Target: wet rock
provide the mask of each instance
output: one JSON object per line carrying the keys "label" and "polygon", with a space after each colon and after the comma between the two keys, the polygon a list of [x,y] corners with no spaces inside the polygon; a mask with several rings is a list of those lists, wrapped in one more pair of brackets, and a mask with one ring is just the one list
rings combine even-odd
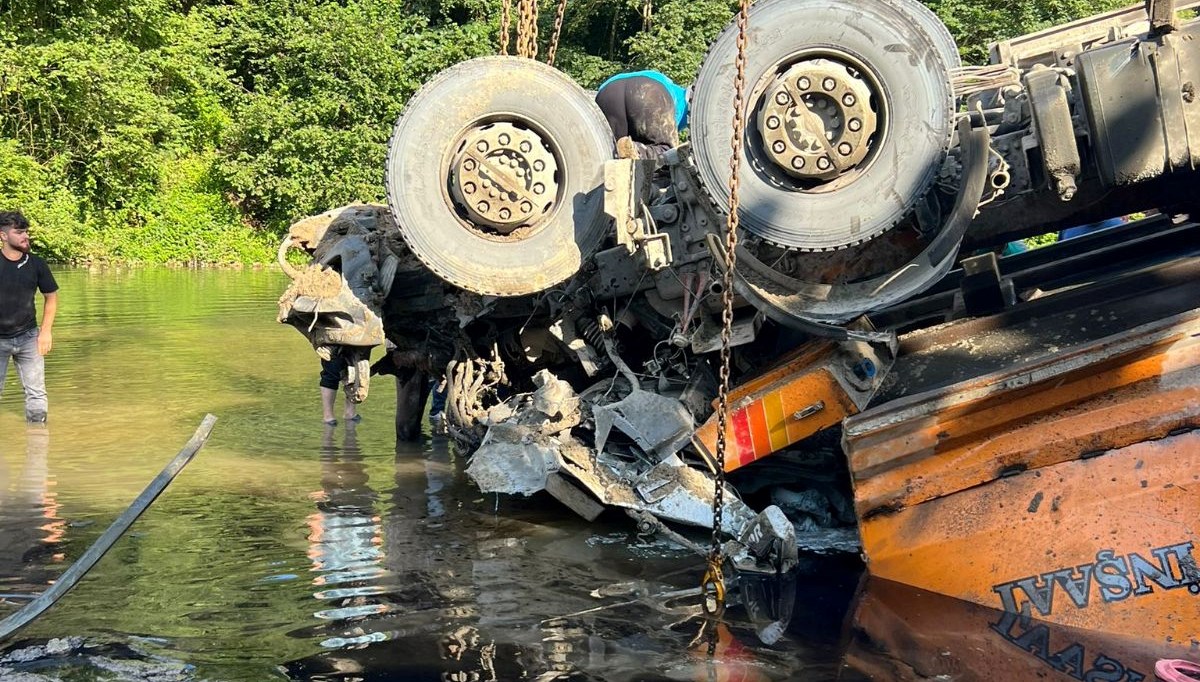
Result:
{"label": "wet rock", "polygon": [[0,656],[0,680],[7,682],[55,682],[78,679],[101,679],[119,682],[184,682],[194,679],[195,669],[192,665],[143,652],[123,644],[109,644],[98,646],[88,646],[83,637],[64,637],[51,639],[41,644],[33,644],[9,651]]}
{"label": "wet rock", "polygon": [[80,637],[52,638],[44,644],[28,646],[8,652],[0,659],[0,664],[27,663],[45,658],[67,654],[82,647],[84,640]]}

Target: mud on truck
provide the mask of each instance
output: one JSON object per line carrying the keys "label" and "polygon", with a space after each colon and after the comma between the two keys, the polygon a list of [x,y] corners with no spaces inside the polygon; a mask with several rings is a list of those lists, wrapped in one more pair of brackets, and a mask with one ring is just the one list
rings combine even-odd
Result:
{"label": "mud on truck", "polygon": [[[367,396],[370,349],[387,344],[373,372],[397,375],[396,437],[417,439],[431,383],[445,382],[449,433],[472,454],[468,473],[483,491],[528,495],[543,490],[591,521],[606,507],[624,508],[641,530],[661,532],[704,553],[679,526],[712,527],[714,486],[724,486],[719,528],[738,571],[786,572],[803,552],[862,551],[872,573],[981,603],[1022,606],[996,584],[1126,551],[1159,557],[1158,584],[1200,592],[1192,546],[1200,513],[1193,430],[1200,421],[1195,343],[1200,284],[1195,206],[1200,146],[1200,22],[1179,19],[1199,3],[1151,2],[998,43],[986,65],[962,65],[952,36],[917,0],[763,0],[750,8],[738,184],[736,266],[725,278],[738,26],[730,25],[709,48],[692,88],[690,139],[657,160],[615,158],[613,137],[591,94],[551,66],[516,57],[475,58],[439,73],[413,97],[393,128],[385,173],[388,205],[350,205],[295,223],[280,248],[280,263],[294,280],[280,301],[280,320],[295,326],[324,358],[337,351],[351,358],[348,388],[359,400]],[[1100,545],[1074,542],[1046,566],[1049,535],[1090,534],[1096,516],[1120,517],[1124,504],[1156,510],[1161,523],[1117,524]],[[732,284],[729,414],[723,465],[718,460],[716,415],[726,281]],[[1011,256],[997,255],[1008,242],[1109,218],[1133,215],[1120,227]],[[1060,468],[1124,461],[1113,455],[1149,445],[1159,454],[1136,453],[1145,470],[1131,483]],[[1200,623],[1198,599],[1183,609],[1181,629]],[[288,265],[287,250],[299,248],[312,257],[305,269]],[[1191,496],[1163,483],[1191,480]],[[1043,490],[1054,472],[1063,491]]]}

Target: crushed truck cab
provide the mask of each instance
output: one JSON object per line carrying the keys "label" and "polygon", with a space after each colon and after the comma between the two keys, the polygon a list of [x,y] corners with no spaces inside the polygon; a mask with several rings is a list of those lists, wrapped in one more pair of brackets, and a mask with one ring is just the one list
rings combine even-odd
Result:
{"label": "crushed truck cab", "polygon": [[[1177,11],[1199,5],[1152,2],[997,44],[988,65],[963,66],[947,29],[917,0],[772,0],[750,9],[739,202],[730,201],[736,25],[716,38],[693,84],[690,142],[653,159],[616,159],[610,130],[590,94],[557,70],[528,59],[488,56],[439,73],[413,97],[393,128],[385,174],[388,205],[352,205],[295,225],[281,248],[281,264],[294,277],[279,313],[324,352],[337,345],[355,348],[354,394],[366,397],[365,359],[373,346],[388,344],[376,372],[397,374],[397,437],[416,437],[430,381],[445,385],[450,434],[474,454],[467,472],[484,491],[529,495],[543,490],[588,520],[608,506],[625,509],[643,533],[661,532],[704,553],[681,526],[712,527],[714,493],[724,484],[720,534],[737,570],[771,574],[794,567],[799,552],[861,552],[872,575],[1014,614],[1186,648],[1200,630],[1200,529],[1200,374],[1197,369],[1200,245],[1195,186],[1200,155],[1200,21],[1179,21]],[[1007,242],[1120,216],[1133,218],[1115,228],[1011,256],[1000,255]],[[722,435],[716,417],[726,273],[732,283],[729,420]],[[723,247],[728,214],[737,205],[740,233],[733,269]],[[286,263],[293,246],[312,256],[304,271]],[[727,445],[723,468],[715,455],[720,435]]]}

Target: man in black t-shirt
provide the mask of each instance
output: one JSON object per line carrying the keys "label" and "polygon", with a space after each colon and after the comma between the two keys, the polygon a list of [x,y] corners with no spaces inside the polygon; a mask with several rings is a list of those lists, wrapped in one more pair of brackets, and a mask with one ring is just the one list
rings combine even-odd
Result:
{"label": "man in black t-shirt", "polygon": [[[48,410],[43,357],[50,352],[52,345],[52,329],[57,307],[57,284],[45,262],[31,253],[28,235],[29,223],[20,212],[0,212],[0,395],[3,390],[10,358],[14,360],[25,395],[26,420],[30,422],[46,422]],[[41,291],[44,298],[42,325],[37,325],[34,297],[36,291]]]}

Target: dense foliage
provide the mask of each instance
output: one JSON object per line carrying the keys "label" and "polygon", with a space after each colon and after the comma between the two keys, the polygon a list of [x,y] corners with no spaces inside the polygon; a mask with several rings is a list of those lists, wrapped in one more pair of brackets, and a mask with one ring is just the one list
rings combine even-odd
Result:
{"label": "dense foliage", "polygon": [[[457,61],[496,52],[501,0],[0,0],[0,206],[25,210],[35,222],[38,247],[54,259],[195,263],[268,261],[277,236],[295,219],[352,200],[379,200],[387,135],[407,99],[430,75]],[[682,82],[691,81],[711,39],[729,21],[736,3],[726,0],[570,0],[557,64],[588,87],[627,67],[656,67]],[[1031,3],[997,3],[986,0],[926,0],[955,34],[968,61],[982,60],[987,42],[1103,10],[1116,4],[1113,0],[1041,0]],[[550,36],[555,0],[541,0],[541,36]]]}

